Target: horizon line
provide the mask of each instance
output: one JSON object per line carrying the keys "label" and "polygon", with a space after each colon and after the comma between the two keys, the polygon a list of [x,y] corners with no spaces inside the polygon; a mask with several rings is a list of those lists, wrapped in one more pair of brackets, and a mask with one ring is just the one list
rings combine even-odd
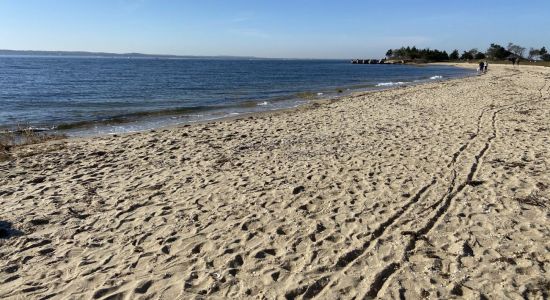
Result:
{"label": "horizon line", "polygon": [[260,60],[263,59],[270,60],[268,59],[285,60],[341,60],[358,59],[358,57],[338,58],[318,58],[310,57],[306,58],[292,57],[267,57],[244,55],[222,55],[224,54],[216,55],[176,54],[156,54],[137,52],[112,52],[98,51],[76,50],[31,50],[9,49],[0,49],[0,55],[4,54],[1,52],[19,52],[20,55],[30,55],[34,52],[38,52],[46,54],[53,54],[57,53],[62,54],[74,54],[71,56],[78,56],[78,54],[84,55],[88,54],[91,56],[140,56],[154,58],[154,57],[165,58],[238,58],[256,59]]}

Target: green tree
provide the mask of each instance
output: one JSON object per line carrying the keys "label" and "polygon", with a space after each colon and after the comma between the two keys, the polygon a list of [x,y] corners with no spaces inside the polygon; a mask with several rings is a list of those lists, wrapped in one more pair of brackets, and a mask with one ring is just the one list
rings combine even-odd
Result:
{"label": "green tree", "polygon": [[449,61],[449,56],[446,51],[442,51],[435,49],[434,50],[427,48],[423,49],[419,49],[415,46],[411,47],[409,46],[407,47],[402,47],[398,49],[391,49],[386,52],[387,57],[391,53],[391,57],[397,59],[410,60],[433,61]]}
{"label": "green tree", "polygon": [[453,50],[449,56],[449,59],[452,60],[457,60],[459,59],[459,55],[460,55],[458,50],[456,49],[454,50]]}
{"label": "green tree", "polygon": [[500,45],[493,43],[492,43],[486,52],[487,57],[492,60],[503,60],[507,58],[511,53],[510,52]]}
{"label": "green tree", "polygon": [[539,50],[540,58],[545,61],[550,61],[550,55],[546,49],[547,48],[543,47]]}
{"label": "green tree", "polygon": [[469,60],[474,59],[474,57],[471,52],[467,51],[464,51],[460,58],[462,60]]}
{"label": "green tree", "polygon": [[475,55],[475,59],[485,59],[486,57],[486,56],[483,52],[479,52]]}
{"label": "green tree", "polygon": [[386,57],[389,58],[393,57],[393,51],[394,50],[390,49],[386,52]]}

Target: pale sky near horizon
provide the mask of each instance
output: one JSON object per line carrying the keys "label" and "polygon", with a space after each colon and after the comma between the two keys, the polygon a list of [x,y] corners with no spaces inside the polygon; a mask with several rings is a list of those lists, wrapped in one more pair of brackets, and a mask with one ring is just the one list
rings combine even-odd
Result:
{"label": "pale sky near horizon", "polygon": [[483,0],[444,1],[436,0],[415,1],[407,0],[377,1],[345,0],[338,1],[288,0],[269,1],[265,0],[203,0],[199,1],[149,0],[0,0],[0,49],[27,50],[99,51],[120,53],[135,52],[154,54],[197,55],[224,55],[293,58],[327,58],[382,57],[388,49],[406,45],[451,51],[456,48],[462,51],[472,48],[484,50],[493,42],[503,45],[513,42],[528,48],[550,47],[550,0],[505,1]]}

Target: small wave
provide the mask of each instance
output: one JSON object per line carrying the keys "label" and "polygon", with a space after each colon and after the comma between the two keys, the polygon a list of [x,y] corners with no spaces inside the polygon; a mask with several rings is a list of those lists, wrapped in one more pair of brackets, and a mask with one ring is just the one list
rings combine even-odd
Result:
{"label": "small wave", "polygon": [[436,80],[444,78],[442,77],[444,76],[437,75],[435,76],[430,77],[431,80]]}
{"label": "small wave", "polygon": [[392,86],[406,84],[403,82],[387,82],[385,83],[379,83],[376,85],[377,87]]}
{"label": "small wave", "polygon": [[16,129],[12,129],[8,128],[4,129],[0,128],[0,133],[3,134],[19,134],[27,132],[36,132],[34,133],[50,131],[56,128],[40,127],[29,126],[27,127],[20,127]]}
{"label": "small wave", "polygon": [[319,92],[318,91],[317,96],[321,96],[325,94],[321,92]]}
{"label": "small wave", "polygon": [[265,106],[269,104],[267,101],[263,101],[265,102],[261,102],[256,105],[260,106]]}

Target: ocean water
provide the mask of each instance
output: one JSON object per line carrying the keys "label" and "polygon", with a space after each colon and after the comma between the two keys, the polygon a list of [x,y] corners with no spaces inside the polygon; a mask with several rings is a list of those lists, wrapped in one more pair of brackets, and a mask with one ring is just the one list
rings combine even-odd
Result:
{"label": "ocean water", "polygon": [[57,130],[73,135],[104,134],[137,131],[177,124],[208,120],[246,113],[293,107],[314,99],[333,97],[354,91],[384,88],[419,82],[447,79],[471,75],[473,71],[447,66],[370,65],[352,65],[348,61],[336,60],[184,59],[65,57],[0,56],[0,130],[11,130],[23,127],[31,127],[37,130]]}

